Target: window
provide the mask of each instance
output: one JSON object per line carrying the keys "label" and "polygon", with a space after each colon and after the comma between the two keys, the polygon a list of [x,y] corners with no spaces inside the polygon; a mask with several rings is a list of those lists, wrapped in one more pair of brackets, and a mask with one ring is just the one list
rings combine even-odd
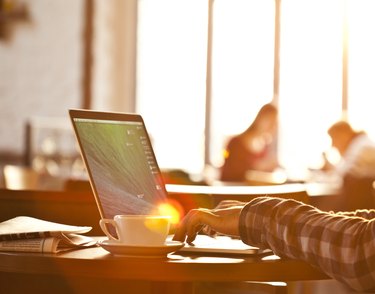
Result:
{"label": "window", "polygon": [[325,134],[329,125],[341,116],[343,42],[342,19],[342,0],[318,0],[314,1],[304,0],[283,0],[281,8],[280,75],[280,94],[279,98],[280,118],[280,136],[279,149],[282,164],[290,169],[298,171],[309,166],[315,167],[321,163],[321,152],[329,147],[330,142]]}
{"label": "window", "polygon": [[375,33],[375,20],[374,16],[375,6],[375,1],[368,0],[356,1],[350,0],[347,7],[348,15],[348,83],[348,117],[358,129],[364,129],[375,138],[374,110],[373,103],[375,96],[375,89],[374,85],[375,75],[375,40],[373,37]]}
{"label": "window", "polygon": [[182,168],[192,172],[198,172],[203,168],[204,160],[205,94],[207,35],[207,2],[199,0],[139,0],[137,71],[137,89],[136,110],[142,114],[151,137],[159,165],[163,168]]}
{"label": "window", "polygon": [[216,166],[222,165],[222,150],[228,138],[234,134],[244,131],[254,119],[260,107],[273,99],[274,43],[275,12],[274,7],[274,0],[255,1],[251,0],[215,0],[213,8],[212,77],[212,99],[210,113],[211,120],[210,155],[210,163]]}
{"label": "window", "polygon": [[[143,114],[150,133],[160,166],[164,168],[182,168],[194,173],[202,172],[205,162],[205,121],[208,26],[208,3],[200,0],[168,0],[154,1],[140,0],[139,4],[138,37],[137,96],[137,111]],[[229,136],[243,130],[249,125],[261,105],[272,100],[273,93],[274,5],[273,0],[259,2],[246,0],[224,1],[216,0],[214,4],[214,21],[212,63],[212,100],[211,117],[210,156],[209,161],[216,166],[220,166],[223,145]]]}
{"label": "window", "polygon": [[[280,110],[279,151],[281,163],[288,169],[303,169],[307,167],[317,167],[321,162],[321,154],[330,144],[326,131],[330,124],[346,113],[353,123],[375,135],[371,105],[375,91],[372,81],[375,77],[375,42],[372,37],[375,32],[374,8],[373,0],[356,1],[352,0],[207,0],[138,0],[137,84],[136,111],[142,113],[152,138],[159,165],[163,168],[180,168],[192,173],[200,173],[207,162],[217,168],[222,164],[221,151],[228,137],[245,129],[250,123],[261,105],[274,99]],[[280,16],[280,26],[275,25],[276,16]],[[280,35],[280,43],[275,41]]]}

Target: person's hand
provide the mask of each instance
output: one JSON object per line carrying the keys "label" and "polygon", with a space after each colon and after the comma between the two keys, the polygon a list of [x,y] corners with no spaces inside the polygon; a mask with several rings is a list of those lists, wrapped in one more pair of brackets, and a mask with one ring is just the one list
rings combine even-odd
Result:
{"label": "person's hand", "polygon": [[239,219],[242,206],[234,206],[229,208],[221,209],[212,209],[212,210],[200,208],[201,209],[194,209],[190,210],[186,216],[182,220],[176,230],[173,240],[190,243],[194,241],[197,235],[204,227],[208,227],[211,231],[221,233],[226,235],[235,236],[239,236]]}
{"label": "person's hand", "polygon": [[[232,208],[236,207],[241,208],[247,204],[247,202],[240,201],[236,200],[229,199],[225,199],[220,202],[219,203],[214,209],[213,211],[217,211],[218,210]],[[204,225],[201,230],[203,233],[212,237],[216,236],[221,233],[219,233],[211,228],[210,226],[206,225]],[[226,213],[223,211],[219,213]]]}

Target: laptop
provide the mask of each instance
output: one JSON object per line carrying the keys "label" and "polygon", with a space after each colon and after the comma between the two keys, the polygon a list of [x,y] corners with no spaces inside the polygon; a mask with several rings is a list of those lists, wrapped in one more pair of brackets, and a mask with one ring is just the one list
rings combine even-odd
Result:
{"label": "laptop", "polygon": [[[90,182],[101,218],[112,218],[118,214],[158,214],[158,208],[162,205],[168,203],[168,196],[144,121],[141,115],[137,114],[91,111],[93,110],[70,109],[69,113],[80,149],[89,177]],[[265,252],[256,247],[248,246],[240,240],[224,236],[214,238],[199,234],[192,245],[186,244],[178,252],[225,254],[260,254]]]}

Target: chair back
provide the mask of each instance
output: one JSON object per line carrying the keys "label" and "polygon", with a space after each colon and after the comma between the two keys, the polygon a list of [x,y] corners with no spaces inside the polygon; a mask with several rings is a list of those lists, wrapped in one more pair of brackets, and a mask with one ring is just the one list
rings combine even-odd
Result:
{"label": "chair back", "polygon": [[39,185],[39,176],[36,171],[29,167],[13,165],[5,165],[3,169],[4,180],[5,188],[15,190],[36,190]]}

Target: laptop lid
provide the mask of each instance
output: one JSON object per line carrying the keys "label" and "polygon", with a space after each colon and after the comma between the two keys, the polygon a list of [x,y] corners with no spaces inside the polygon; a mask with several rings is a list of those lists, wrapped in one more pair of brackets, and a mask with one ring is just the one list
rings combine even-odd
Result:
{"label": "laptop lid", "polygon": [[[100,112],[88,110],[72,109],[69,112],[74,129],[86,167],[91,185],[100,214],[102,218],[112,218],[118,214],[159,214],[159,208],[168,203],[167,193],[143,118],[138,114],[134,114],[107,112]],[[258,248],[246,245],[240,240],[234,240],[223,236],[215,239],[202,235],[198,235],[194,245],[187,245],[178,251],[195,253],[234,254],[256,254],[265,253]]]}
{"label": "laptop lid", "polygon": [[89,111],[85,110],[69,110],[70,115],[86,168],[88,173],[91,186],[102,218],[112,218],[118,214],[159,214],[158,210],[161,204],[167,203],[167,194],[143,119],[140,115],[134,114]]}

